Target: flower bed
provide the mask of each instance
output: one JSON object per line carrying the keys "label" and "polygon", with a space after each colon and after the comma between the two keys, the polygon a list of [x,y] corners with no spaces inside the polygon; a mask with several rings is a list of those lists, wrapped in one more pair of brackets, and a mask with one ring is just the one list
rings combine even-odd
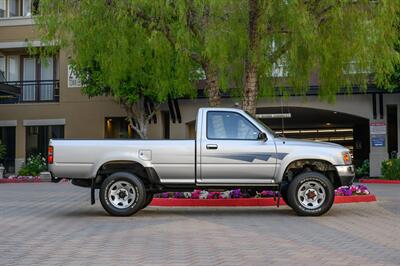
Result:
{"label": "flower bed", "polygon": [[[166,192],[154,195],[155,198],[163,198],[186,199],[227,199],[250,198],[272,198],[277,196],[277,192],[269,190],[264,190],[260,192],[257,191],[255,195],[251,196],[250,194],[239,189],[234,190],[230,190],[221,192],[211,192],[204,190],[195,190],[192,192]],[[366,185],[353,185],[351,186],[344,186],[339,188],[335,190],[335,196],[350,196],[365,195],[369,195],[370,193]]]}
{"label": "flower bed", "polygon": [[[167,207],[246,207],[269,206],[277,206],[277,201],[276,192],[268,190],[261,191],[256,193],[255,197],[249,197],[248,193],[243,193],[239,190],[234,190],[219,192],[209,192],[201,190],[196,190],[192,192],[177,192],[173,193],[169,192],[157,194],[151,203],[150,206]],[[335,204],[362,202],[371,202],[376,201],[376,197],[370,193],[365,185],[356,185],[348,187],[341,187],[335,191]],[[281,197],[280,201],[280,205],[287,205]]]}

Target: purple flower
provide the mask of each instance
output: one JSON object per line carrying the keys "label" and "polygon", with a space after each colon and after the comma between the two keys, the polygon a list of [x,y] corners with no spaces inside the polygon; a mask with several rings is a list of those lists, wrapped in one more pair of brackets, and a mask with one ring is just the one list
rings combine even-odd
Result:
{"label": "purple flower", "polygon": [[174,198],[184,198],[184,196],[183,192],[175,192],[174,194]]}
{"label": "purple flower", "polygon": [[237,190],[232,190],[230,194],[230,197],[233,198],[240,198],[242,196],[241,193],[240,189],[235,189]]}

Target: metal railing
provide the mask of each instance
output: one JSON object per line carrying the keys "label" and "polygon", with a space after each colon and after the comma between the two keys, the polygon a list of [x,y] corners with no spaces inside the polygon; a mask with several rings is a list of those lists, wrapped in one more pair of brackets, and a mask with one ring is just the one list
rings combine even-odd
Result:
{"label": "metal railing", "polygon": [[[2,84],[5,88],[0,90],[4,96],[0,98],[0,103],[15,103],[38,102],[59,102],[59,80],[35,80],[31,81],[0,81],[0,89]],[[7,93],[7,89],[8,90],[13,93]]]}

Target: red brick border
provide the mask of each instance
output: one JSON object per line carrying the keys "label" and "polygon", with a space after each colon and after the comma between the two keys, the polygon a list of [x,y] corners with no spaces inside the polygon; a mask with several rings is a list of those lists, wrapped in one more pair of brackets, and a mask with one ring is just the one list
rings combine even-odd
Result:
{"label": "red brick border", "polygon": [[400,180],[394,180],[378,179],[360,179],[359,182],[362,183],[379,184],[400,184]]}
{"label": "red brick border", "polygon": [[[150,206],[169,207],[231,207],[272,206],[277,205],[273,198],[251,198],[229,199],[185,199],[163,198],[154,198],[150,205]],[[335,204],[349,203],[362,202],[371,202],[376,201],[375,195],[360,195],[355,196],[335,196]],[[281,198],[281,205],[287,205]]]}
{"label": "red brick border", "polygon": [[48,182],[50,181],[45,181],[38,179],[13,179],[1,178],[0,180],[0,184],[19,183],[35,183]]}

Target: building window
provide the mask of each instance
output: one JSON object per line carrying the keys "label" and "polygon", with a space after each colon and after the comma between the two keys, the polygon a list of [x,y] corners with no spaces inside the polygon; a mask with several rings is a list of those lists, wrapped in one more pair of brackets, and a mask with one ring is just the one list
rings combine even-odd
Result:
{"label": "building window", "polygon": [[21,1],[19,0],[8,0],[8,16],[11,17],[15,17],[20,16],[20,11]]}
{"label": "building window", "polygon": [[5,69],[6,69],[5,66],[5,58],[4,56],[0,56],[0,82],[4,81],[6,80]]}
{"label": "building window", "polygon": [[13,17],[30,17],[38,13],[39,4],[39,0],[0,0],[0,18]]}
{"label": "building window", "polygon": [[6,0],[0,0],[0,18],[4,18],[6,15]]}
{"label": "building window", "polygon": [[129,123],[125,117],[106,117],[105,120],[105,138],[108,139],[138,139],[139,137],[135,132],[130,126]]}
{"label": "building window", "polygon": [[48,143],[51,138],[59,138],[64,139],[64,125],[52,125],[50,126],[26,126],[26,156],[28,157],[32,155],[41,154],[45,157],[47,154]]}
{"label": "building window", "polygon": [[19,59],[19,56],[15,55],[13,56],[8,56],[7,59],[7,81],[19,81],[20,77]]}

